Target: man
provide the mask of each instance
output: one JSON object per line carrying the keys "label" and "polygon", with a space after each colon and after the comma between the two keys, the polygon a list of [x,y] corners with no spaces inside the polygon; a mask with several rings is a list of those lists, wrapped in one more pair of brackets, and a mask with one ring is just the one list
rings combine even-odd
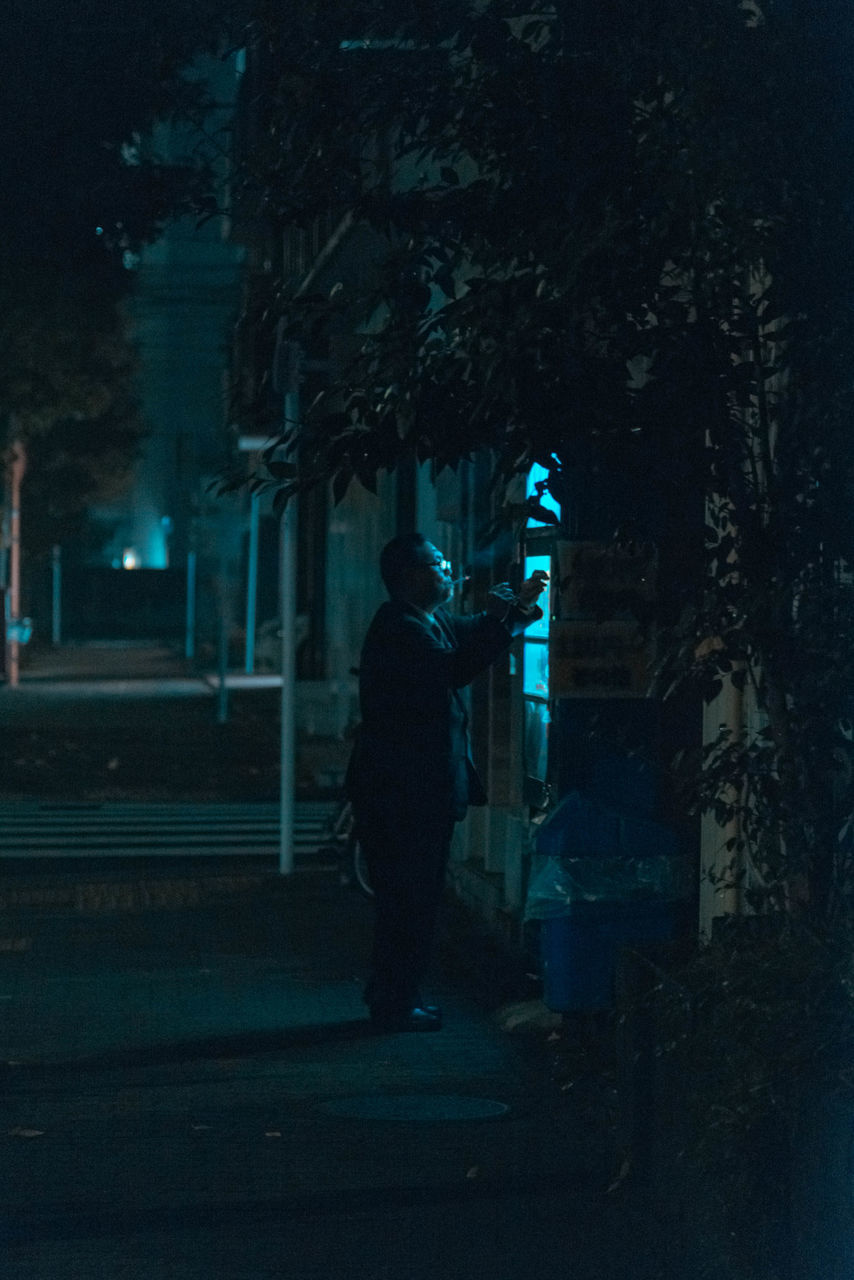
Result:
{"label": "man", "polygon": [[364,995],[375,1027],[380,1031],[439,1030],[442,1024],[439,1009],[423,1006],[420,986],[428,963],[454,823],[464,817],[468,804],[485,804],[486,795],[469,756],[466,709],[459,691],[505,652],[515,635],[543,614],[534,602],[545,586],[545,574],[527,580],[516,594],[504,583],[489,591],[484,613],[459,618],[443,609],[453,594],[450,566],[436,546],[415,532],[394,538],[382,551],[379,568],[390,599],[379,608],[369,628],[360,660],[361,729],[348,772],[347,786],[375,895],[375,919],[371,971]]}

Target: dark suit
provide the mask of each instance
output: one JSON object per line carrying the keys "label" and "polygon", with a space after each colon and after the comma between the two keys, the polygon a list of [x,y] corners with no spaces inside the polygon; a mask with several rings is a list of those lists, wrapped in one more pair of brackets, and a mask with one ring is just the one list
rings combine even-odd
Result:
{"label": "dark suit", "polygon": [[507,649],[518,627],[487,614],[459,618],[439,608],[432,618],[408,603],[392,600],[381,606],[369,627],[360,661],[360,702],[362,723],[348,773],[347,787],[375,892],[376,913],[372,969],[365,996],[372,1009],[400,1011],[420,1003],[419,985],[427,965],[444,881],[453,823],[463,817],[469,804],[484,804],[487,795],[470,759],[467,715],[460,691]]}

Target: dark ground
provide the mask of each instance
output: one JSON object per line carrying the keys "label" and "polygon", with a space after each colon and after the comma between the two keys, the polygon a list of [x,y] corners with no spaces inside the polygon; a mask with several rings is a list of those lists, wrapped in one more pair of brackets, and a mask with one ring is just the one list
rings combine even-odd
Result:
{"label": "dark ground", "polygon": [[[278,793],[278,720],[274,694],[265,692],[233,695],[231,721],[223,727],[214,722],[209,704],[200,702],[178,718],[171,716],[171,704],[154,700],[143,708],[120,708],[118,718],[103,710],[98,724],[62,722],[58,725],[16,726],[3,733],[0,760],[3,792],[24,796],[97,800],[273,800]],[[193,738],[191,769],[187,757],[188,734]]]}
{"label": "dark ground", "polygon": [[[226,723],[219,724],[216,678],[195,669],[170,648],[123,648],[104,645],[35,650],[24,655],[21,684],[15,690],[0,687],[0,796],[98,801],[272,801],[279,795],[279,690],[260,681],[247,689],[239,677],[228,693]],[[299,742],[296,766],[297,790],[302,797],[330,794],[330,782],[345,769],[350,743],[332,739],[311,739]]]}
{"label": "dark ground", "polygon": [[[556,1055],[545,1034],[510,1036],[494,1017],[495,996],[512,988],[506,967],[459,912],[450,911],[434,990],[445,1010],[446,1027],[439,1035],[371,1035],[359,997],[371,908],[324,867],[293,876],[174,879],[162,870],[148,880],[148,901],[129,902],[123,889],[81,910],[32,892],[22,901],[20,880],[0,879],[8,950],[0,950],[0,1225],[3,1276],[15,1280],[252,1280],[263,1277],[323,1280],[343,1272],[360,1280],[464,1280],[475,1274],[508,1280],[549,1273],[581,1280],[650,1280],[662,1274],[664,1246],[638,1206],[607,1190],[614,1170],[613,1094],[604,1076],[580,1074],[570,1091],[555,1076]],[[507,1109],[498,1117],[461,1118],[454,1109],[486,1102]]]}
{"label": "dark ground", "polygon": [[[439,1035],[370,1035],[360,994],[370,931],[370,907],[322,859],[289,877],[235,867],[112,865],[84,860],[35,875],[0,867],[0,1268],[4,1280],[326,1280],[342,1273],[357,1280],[514,1279],[548,1275],[581,1280],[684,1280],[683,1233],[663,1230],[651,1215],[645,1187],[620,1182],[614,1080],[607,1036],[585,1045],[573,1030],[508,1035],[502,1009],[537,992],[521,957],[508,955],[460,906],[448,904],[433,990],[447,1017]],[[74,671],[31,670],[19,690],[0,689],[5,794],[108,799],[273,798],[279,765],[274,690],[234,692],[228,726],[216,726],[214,692],[202,680],[163,668],[164,655],[91,653],[70,655]],[[497,1118],[463,1118],[459,1109],[484,1103],[506,1108]]]}

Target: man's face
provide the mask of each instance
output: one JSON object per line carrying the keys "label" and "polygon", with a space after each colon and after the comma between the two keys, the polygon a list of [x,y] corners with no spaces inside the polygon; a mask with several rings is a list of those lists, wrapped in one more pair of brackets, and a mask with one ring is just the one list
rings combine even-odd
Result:
{"label": "man's face", "polygon": [[407,596],[411,602],[426,611],[430,612],[448,601],[453,593],[450,563],[434,544],[428,543],[418,553],[418,561],[413,567],[410,581],[412,586]]}

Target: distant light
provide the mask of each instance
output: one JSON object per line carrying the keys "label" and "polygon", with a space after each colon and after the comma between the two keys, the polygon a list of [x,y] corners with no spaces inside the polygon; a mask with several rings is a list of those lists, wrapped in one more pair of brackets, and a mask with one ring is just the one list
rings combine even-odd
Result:
{"label": "distant light", "polygon": [[124,550],[122,557],[122,567],[125,569],[135,569],[139,568],[139,559],[137,551],[131,547]]}
{"label": "distant light", "polygon": [[97,226],[95,229],[95,235],[100,236],[104,234],[104,228],[101,226]]}

